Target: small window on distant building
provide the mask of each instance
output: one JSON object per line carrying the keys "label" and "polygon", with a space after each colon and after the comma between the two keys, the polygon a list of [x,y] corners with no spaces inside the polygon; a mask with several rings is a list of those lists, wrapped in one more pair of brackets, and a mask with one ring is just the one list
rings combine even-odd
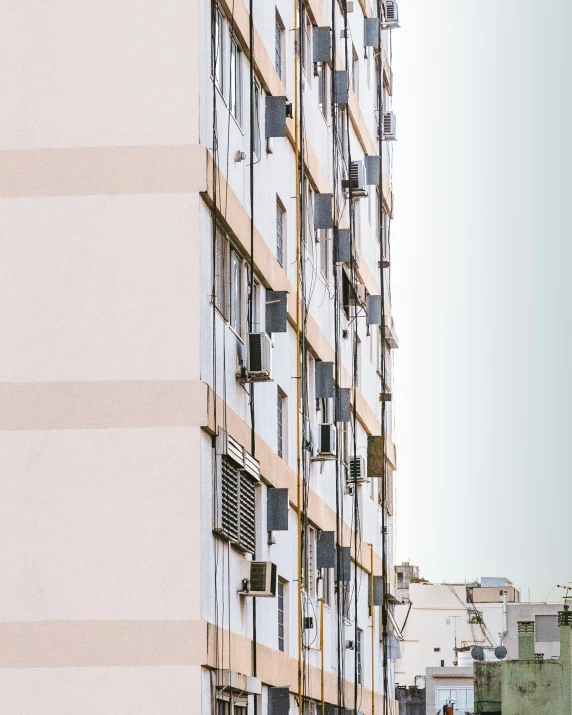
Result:
{"label": "small window on distant building", "polygon": [[434,652],[440,652],[441,650],[441,648],[439,647],[435,647],[434,650]]}

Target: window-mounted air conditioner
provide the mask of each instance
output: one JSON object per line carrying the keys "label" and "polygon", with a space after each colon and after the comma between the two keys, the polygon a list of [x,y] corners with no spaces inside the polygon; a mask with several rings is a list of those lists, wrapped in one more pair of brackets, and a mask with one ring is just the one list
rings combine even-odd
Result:
{"label": "window-mounted air conditioner", "polygon": [[351,189],[351,194],[354,199],[357,199],[368,196],[365,166],[364,162],[360,160],[351,161],[350,170],[350,178],[343,181],[343,189],[344,187],[346,197],[349,198]]}
{"label": "window-mounted air conditioner", "polygon": [[336,457],[336,426],[332,423],[323,423],[319,425],[318,438],[318,459],[332,459]]}
{"label": "window-mounted air conditioner", "polygon": [[349,468],[347,481],[350,483],[358,483],[367,481],[366,461],[364,456],[349,456]]}
{"label": "window-mounted air conditioner", "polygon": [[398,5],[397,0],[386,0],[386,4],[385,19],[382,23],[382,28],[386,30],[390,29],[394,29],[399,27],[398,9]]}
{"label": "window-mounted air conditioner", "polygon": [[277,590],[277,567],[273,562],[244,561],[245,567],[248,571],[247,576],[242,579],[242,587],[239,592],[241,596],[250,597],[275,597]]}
{"label": "window-mounted air conditioner", "polygon": [[383,118],[383,141],[396,141],[396,121],[395,114],[391,111],[384,113]]}
{"label": "window-mounted air conditioner", "polygon": [[249,382],[268,381],[272,380],[272,343],[270,338],[267,333],[249,333],[249,340],[247,376]]}

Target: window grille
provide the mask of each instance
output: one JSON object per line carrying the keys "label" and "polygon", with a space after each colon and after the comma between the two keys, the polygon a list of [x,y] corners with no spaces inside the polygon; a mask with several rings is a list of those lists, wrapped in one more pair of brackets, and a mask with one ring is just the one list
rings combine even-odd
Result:
{"label": "window grille", "polygon": [[215,531],[246,552],[255,553],[256,531],[255,482],[229,455],[221,455],[220,460],[220,471],[219,494],[220,509],[218,522],[215,526]]}
{"label": "window grille", "polygon": [[285,651],[285,607],[284,592],[285,590],[283,581],[279,580],[278,583],[278,649],[283,652]]}
{"label": "window grille", "polygon": [[360,685],[362,684],[362,635],[363,631],[360,629],[356,629],[356,676],[357,684]]}
{"label": "window grille", "polygon": [[242,70],[241,51],[235,38],[231,36],[230,45],[230,61],[229,84],[229,105],[231,113],[240,125],[242,122]]}
{"label": "window grille", "polygon": [[279,203],[277,201],[276,210],[276,240],[277,260],[282,267],[284,263],[284,211]]}
{"label": "window grille", "polygon": [[283,28],[278,17],[277,16],[275,23],[275,68],[278,75],[280,79],[283,79],[282,72],[282,65],[283,43]]}
{"label": "window grille", "polygon": [[283,458],[284,454],[283,445],[283,439],[284,435],[283,430],[284,406],[284,397],[278,391],[277,398],[277,452],[279,457]]}

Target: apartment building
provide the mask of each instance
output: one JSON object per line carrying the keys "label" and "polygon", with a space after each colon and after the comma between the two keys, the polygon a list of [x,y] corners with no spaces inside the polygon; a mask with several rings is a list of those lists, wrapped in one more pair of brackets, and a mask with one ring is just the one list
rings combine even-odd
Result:
{"label": "apartment building", "polygon": [[417,684],[416,679],[426,676],[426,669],[448,669],[472,665],[471,648],[476,645],[488,652],[496,647],[508,630],[508,615],[510,608],[518,608],[521,594],[507,578],[484,577],[473,583],[430,583],[415,576],[411,581],[407,578],[411,568],[408,563],[396,566],[398,591],[403,602],[395,607],[395,614],[401,637],[401,657],[396,665],[396,681],[403,686],[413,686]]}
{"label": "apartment building", "polygon": [[15,3],[3,7],[4,111],[0,118],[0,162],[3,312],[0,361],[2,494],[3,498],[0,711],[11,714],[278,715],[285,713],[394,713],[394,530],[396,453],[393,439],[392,352],[397,346],[390,299],[390,226],[393,213],[391,32],[399,25],[395,0],[190,0]]}

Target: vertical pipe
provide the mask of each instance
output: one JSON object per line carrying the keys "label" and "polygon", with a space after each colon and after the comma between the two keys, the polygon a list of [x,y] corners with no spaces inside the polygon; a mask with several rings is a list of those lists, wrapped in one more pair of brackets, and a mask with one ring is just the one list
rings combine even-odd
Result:
{"label": "vertical pipe", "polygon": [[296,198],[296,270],[297,274],[296,289],[296,355],[297,359],[296,392],[297,447],[297,499],[298,519],[297,523],[298,535],[298,579],[297,590],[298,630],[298,700],[300,714],[303,708],[302,651],[302,492],[301,457],[302,448],[301,439],[300,409],[301,399],[301,350],[300,341],[301,307],[300,282],[301,264],[300,248],[301,234],[300,207],[300,187],[301,181],[300,172],[299,141],[299,112],[298,77],[299,71],[297,55],[298,35],[298,20],[297,3],[294,2],[294,88],[295,154]]}
{"label": "vertical pipe", "polygon": [[320,678],[321,698],[321,715],[325,715],[325,664],[324,641],[324,598],[323,596],[319,599],[320,603],[320,632],[321,674]]}
{"label": "vertical pipe", "polygon": [[371,687],[372,693],[372,702],[371,715],[375,715],[375,615],[374,580],[374,560],[373,543],[370,543],[370,591],[371,625],[371,671],[372,683]]}

